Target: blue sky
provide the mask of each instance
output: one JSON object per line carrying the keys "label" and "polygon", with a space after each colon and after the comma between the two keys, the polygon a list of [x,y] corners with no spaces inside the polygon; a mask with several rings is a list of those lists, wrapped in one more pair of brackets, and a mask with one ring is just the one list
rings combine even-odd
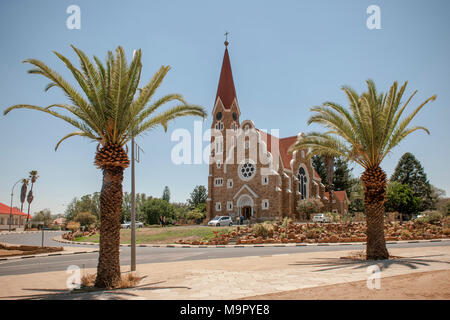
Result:
{"label": "blue sky", "polygon": [[[346,104],[340,86],[349,85],[360,91],[364,90],[366,78],[374,79],[380,91],[386,91],[393,81],[409,81],[407,93],[419,90],[410,107],[416,106],[431,95],[437,94],[438,98],[418,115],[413,124],[430,128],[431,136],[421,132],[411,135],[384,160],[383,167],[390,177],[402,153],[411,152],[422,162],[431,183],[450,194],[450,173],[447,164],[450,157],[448,120],[450,116],[450,41],[449,1],[399,1],[332,0],[326,1],[212,1],[142,1],[82,0],[62,1],[9,1],[0,3],[0,37],[2,41],[0,65],[0,98],[2,111],[13,104],[26,103],[44,106],[67,100],[56,88],[46,93],[42,90],[48,82],[43,77],[26,74],[30,66],[20,63],[25,58],[38,58],[72,81],[61,62],[51,52],[57,50],[76,62],[71,43],[93,56],[105,57],[107,51],[123,45],[130,59],[134,49],[141,48],[143,52],[143,68],[142,81],[148,81],[161,64],[173,67],[158,94],[181,92],[189,102],[199,104],[212,111],[224,49],[224,31],[230,31],[230,56],[242,119],[252,119],[259,128],[280,129],[280,136],[288,136],[316,129],[305,124],[310,115],[309,108],[328,100]],[[95,145],[82,138],[68,139],[56,153],[53,148],[61,136],[73,131],[67,123],[34,111],[18,110],[0,118],[0,145],[2,152],[0,172],[0,201],[9,205],[12,184],[32,170],[38,170],[40,177],[36,184],[32,211],[49,208],[55,213],[62,213],[73,197],[99,191],[101,187],[101,172],[93,166]],[[136,140],[146,152],[136,168],[137,179],[136,191],[160,197],[164,186],[168,184],[174,201],[185,201],[196,184],[207,185],[208,165],[173,165],[169,154],[176,143],[169,138],[175,128],[186,128],[192,132],[194,118],[184,118],[170,124],[167,134],[160,128]],[[381,30],[369,30],[366,26],[366,8],[373,3],[381,7]],[[66,27],[67,7],[73,3],[81,8],[81,30],[70,30]],[[124,191],[130,191],[128,168],[125,174]],[[205,129],[211,127],[209,118],[204,124]],[[355,166],[354,173],[359,175],[361,168]],[[14,201],[18,205],[19,186]]]}

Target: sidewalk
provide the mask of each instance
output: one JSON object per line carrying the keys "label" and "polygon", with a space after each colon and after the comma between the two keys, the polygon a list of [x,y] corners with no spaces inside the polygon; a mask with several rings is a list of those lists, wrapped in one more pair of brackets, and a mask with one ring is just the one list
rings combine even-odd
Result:
{"label": "sidewalk", "polygon": [[[69,294],[66,288],[68,274],[64,271],[0,277],[0,299],[21,299],[28,298],[61,299],[193,299],[236,299],[301,289],[348,283],[358,281],[366,281],[368,276],[367,267],[376,263],[358,262],[339,258],[353,253],[350,247],[348,251],[316,252],[267,256],[171,262],[138,265],[138,275],[146,276],[136,288],[111,291]],[[382,272],[380,294],[383,289],[383,278],[402,275],[442,270],[450,270],[450,251],[447,246],[437,247],[398,249],[390,249],[391,255],[403,257],[401,259],[377,262]],[[95,273],[95,269],[86,269],[86,273]],[[123,273],[128,270],[122,267]]]}

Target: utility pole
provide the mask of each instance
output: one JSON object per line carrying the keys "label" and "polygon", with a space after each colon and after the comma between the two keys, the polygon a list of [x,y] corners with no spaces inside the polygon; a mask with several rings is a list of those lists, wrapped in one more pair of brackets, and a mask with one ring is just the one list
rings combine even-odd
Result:
{"label": "utility pole", "polygon": [[[130,271],[136,271],[136,228],[135,207],[135,161],[139,163],[140,159],[140,151],[144,151],[135,143],[134,138],[135,134],[133,129],[132,133],[131,146],[131,266]],[[135,49],[133,52],[133,60],[135,55],[136,51]]]}
{"label": "utility pole", "polygon": [[136,271],[136,226],[135,203],[135,162],[140,163],[140,152],[144,150],[138,145],[134,142],[134,137],[132,137],[131,142],[131,271]]}
{"label": "utility pole", "polygon": [[134,137],[132,137],[131,144],[131,271],[136,271],[136,236],[135,231],[136,233],[135,224],[135,146]]}

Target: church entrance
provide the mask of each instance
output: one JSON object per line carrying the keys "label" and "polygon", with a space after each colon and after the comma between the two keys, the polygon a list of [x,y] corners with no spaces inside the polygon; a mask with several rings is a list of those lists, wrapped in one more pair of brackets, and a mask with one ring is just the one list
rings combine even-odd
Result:
{"label": "church entrance", "polygon": [[246,220],[250,219],[252,214],[252,210],[251,206],[246,206],[241,209],[241,214],[244,218],[244,220]]}
{"label": "church entrance", "polygon": [[242,194],[237,201],[238,214],[243,216],[243,220],[249,220],[251,219],[253,214],[254,214],[253,208],[254,204],[253,200],[249,195],[245,194]]}

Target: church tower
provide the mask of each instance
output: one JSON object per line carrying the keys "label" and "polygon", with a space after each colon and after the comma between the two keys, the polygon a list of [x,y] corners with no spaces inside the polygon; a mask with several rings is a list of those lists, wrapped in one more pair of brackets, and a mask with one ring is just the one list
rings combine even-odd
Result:
{"label": "church tower", "polygon": [[[224,172],[224,164],[227,154],[227,132],[239,130],[240,124],[239,120],[240,114],[232,72],[228,48],[229,41],[224,41],[225,49],[219,81],[216,96],[212,113],[212,123],[211,127],[212,131],[211,138],[211,159],[209,167],[208,187],[207,216],[208,219],[214,217],[213,212],[226,212],[226,208],[216,208],[216,204],[212,202],[213,194],[213,186],[221,183],[225,186],[227,182],[225,180],[226,172]],[[223,177],[221,182],[217,177]]]}

